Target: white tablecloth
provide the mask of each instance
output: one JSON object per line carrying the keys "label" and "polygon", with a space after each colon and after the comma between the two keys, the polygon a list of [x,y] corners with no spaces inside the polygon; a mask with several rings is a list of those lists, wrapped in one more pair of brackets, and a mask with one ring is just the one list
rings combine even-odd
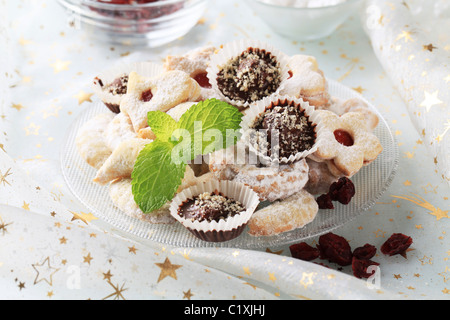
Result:
{"label": "white tablecloth", "polygon": [[[422,91],[422,96],[407,95],[403,89],[416,84],[407,75],[420,72],[422,78],[433,71],[410,65],[398,71],[385,55],[394,57],[411,43],[417,45],[407,58],[427,64],[442,56],[448,64],[449,40],[438,37],[436,41],[417,37],[417,30],[391,24],[395,10],[414,10],[397,1],[367,3],[360,15],[355,14],[330,37],[312,42],[297,42],[277,36],[241,1],[212,0],[202,20],[187,36],[161,48],[143,50],[97,43],[81,31],[69,27],[63,10],[54,0],[1,2],[0,42],[0,298],[39,299],[341,299],[448,299],[450,291],[449,188],[445,175],[445,151],[435,145],[449,142],[448,122],[442,122],[436,131],[428,132],[430,118],[418,116],[416,108],[422,113],[442,107],[448,119],[448,76],[440,82],[446,81],[447,92],[429,87]],[[173,248],[143,240],[111,227],[83,207],[69,191],[61,174],[59,152],[67,129],[77,116],[97,101],[90,87],[93,76],[117,62],[150,60],[159,63],[167,54],[179,54],[193,48],[210,44],[215,45],[241,38],[258,39],[269,42],[289,54],[307,54],[315,56],[326,75],[359,92],[388,117],[400,148],[401,157],[398,172],[392,185],[371,210],[334,232],[349,240],[353,248],[369,243],[379,246],[393,233],[404,233],[415,240],[406,257],[386,257],[379,252],[373,260],[380,263],[381,277],[374,283],[356,279],[349,268],[338,268],[330,263],[328,268],[291,258],[288,246],[255,251],[236,249],[195,249]],[[391,46],[386,46],[378,27],[364,31],[361,22],[373,21],[373,13],[380,27],[395,28]],[[311,238],[308,243],[315,245],[318,238]],[[429,83],[437,84],[437,80],[429,79]]]}

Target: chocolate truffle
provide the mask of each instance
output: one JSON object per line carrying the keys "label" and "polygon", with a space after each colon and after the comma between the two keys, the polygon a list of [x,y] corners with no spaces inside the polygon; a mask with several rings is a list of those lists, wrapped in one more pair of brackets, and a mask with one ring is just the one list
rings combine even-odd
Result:
{"label": "chocolate truffle", "polygon": [[246,208],[239,202],[224,196],[218,193],[212,193],[206,192],[188,200],[181,205],[178,210],[178,214],[185,219],[194,221],[196,220],[200,222],[205,221],[211,222],[214,221],[219,221],[228,217],[231,217],[246,210]]}
{"label": "chocolate truffle", "polygon": [[[302,108],[293,102],[285,101],[279,101],[276,103],[272,103],[260,117],[256,121],[253,126],[254,132],[250,138],[250,142],[254,145],[256,149],[270,157],[274,156],[278,153],[279,159],[288,158],[302,152],[312,149],[316,141],[317,136],[316,131],[316,125],[311,121]],[[278,144],[272,145],[273,141]]]}
{"label": "chocolate truffle", "polygon": [[254,48],[249,48],[238,56],[229,60],[222,68],[217,77],[217,85],[222,94],[228,98],[240,102],[249,103],[260,100],[265,97],[269,96],[277,91],[281,83],[281,72],[279,63],[273,55],[265,50]]}

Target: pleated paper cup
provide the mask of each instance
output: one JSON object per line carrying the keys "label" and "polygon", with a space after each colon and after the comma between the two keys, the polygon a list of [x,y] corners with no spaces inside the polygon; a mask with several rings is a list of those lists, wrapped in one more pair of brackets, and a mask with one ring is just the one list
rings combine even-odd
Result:
{"label": "pleated paper cup", "polygon": [[[300,98],[296,98],[288,96],[274,96],[272,97],[265,98],[257,103],[251,108],[246,113],[242,120],[241,126],[242,140],[248,147],[250,152],[257,156],[262,163],[268,166],[293,163],[305,158],[317,151],[319,145],[324,144],[323,133],[323,126],[319,112],[307,102]],[[315,128],[316,137],[315,142],[311,149],[299,152],[287,158],[285,157],[280,158],[273,155],[269,156],[260,150],[256,145],[251,142],[251,136],[257,122],[264,114],[267,111],[274,107],[281,105],[286,103],[291,104],[301,110],[304,110],[305,115]]]}
{"label": "pleated paper cup", "polygon": [[[117,114],[120,113],[120,104],[125,94],[117,94],[115,95],[103,89],[103,87],[111,83],[118,78],[124,76],[128,76],[131,72],[135,72],[144,77],[154,77],[164,72],[163,67],[151,62],[137,62],[133,63],[122,63],[113,67],[113,68],[107,70],[98,75],[94,80],[93,87],[94,92],[111,111]],[[101,85],[100,80],[103,84],[103,86]]]}
{"label": "pleated paper cup", "polygon": [[[251,217],[260,203],[258,195],[250,188],[241,183],[225,180],[221,181],[213,179],[207,182],[199,184],[187,189],[176,195],[170,206],[170,211],[172,216],[193,234],[200,239],[209,242],[225,242],[236,238],[242,233]],[[211,194],[216,193],[239,202],[245,207],[245,211],[218,221],[201,221],[188,219],[181,217],[178,213],[179,208],[187,201],[206,192]]]}
{"label": "pleated paper cup", "polygon": [[250,48],[263,50],[271,54],[271,56],[275,58],[278,63],[280,71],[280,84],[277,90],[269,96],[279,95],[284,88],[286,81],[290,78],[289,70],[289,57],[284,53],[270,45],[257,40],[239,40],[237,41],[231,42],[225,45],[215,54],[211,58],[210,64],[207,70],[209,80],[213,89],[220,97],[224,101],[241,109],[244,109],[254,104],[257,101],[247,102],[233,99],[223,94],[218,85],[217,78],[218,75],[223,68],[230,60],[239,56]]}

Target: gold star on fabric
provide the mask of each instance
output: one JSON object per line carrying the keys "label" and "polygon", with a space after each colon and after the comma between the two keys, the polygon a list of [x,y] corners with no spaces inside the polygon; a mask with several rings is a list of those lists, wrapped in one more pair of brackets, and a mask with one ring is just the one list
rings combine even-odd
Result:
{"label": "gold star on fabric", "polygon": [[434,49],[436,49],[438,48],[432,45],[434,44],[428,44],[430,45],[425,45],[423,46],[423,50],[425,51],[429,50],[427,51],[433,52]]}
{"label": "gold star on fabric", "polygon": [[62,61],[58,59],[58,60],[54,61],[56,62],[50,65],[54,70],[54,73],[57,74],[63,71],[65,71],[69,70],[69,65],[72,63],[69,61]]}
{"label": "gold star on fabric", "polygon": [[92,102],[91,97],[95,94],[91,93],[87,93],[83,91],[81,91],[76,95],[75,94],[74,98],[78,99],[78,104],[81,105],[86,102]]}
{"label": "gold star on fabric", "polygon": [[183,295],[184,293],[183,299],[191,300],[191,298],[194,294],[191,293],[191,289],[190,288],[187,292],[183,292]]}
{"label": "gold star on fabric", "polygon": [[111,294],[104,298],[102,299],[105,300],[106,300],[112,297],[114,297],[114,300],[118,300],[123,299],[121,300],[126,300],[123,295],[122,293],[127,290],[128,290],[128,288],[124,288],[125,284],[121,285],[123,286],[119,288],[119,285],[115,286],[116,285],[113,285],[109,280],[108,283],[115,291]]}
{"label": "gold star on fabric", "polygon": [[427,110],[428,113],[432,107],[444,103],[438,97],[439,92],[438,90],[431,94],[430,93],[426,91],[424,92],[425,98],[425,99],[420,105],[420,107],[425,107]]}
{"label": "gold star on fabric", "polygon": [[367,90],[365,89],[360,86],[359,86],[355,88],[351,88],[354,90],[360,94],[361,94],[365,91]]}
{"label": "gold star on fabric", "polygon": [[4,186],[8,185],[11,186],[11,184],[5,179],[9,176],[12,175],[11,170],[11,168],[7,170],[5,174],[3,174],[0,170],[0,184],[2,184]]}
{"label": "gold star on fabric", "polygon": [[27,211],[30,211],[30,207],[29,206],[30,204],[25,202],[24,200],[22,208]]}
{"label": "gold star on fabric", "polygon": [[132,253],[136,255],[137,248],[136,250],[135,246],[127,248],[129,249],[129,253]]}
{"label": "gold star on fabric", "polygon": [[90,264],[93,259],[90,254],[89,252],[88,255],[84,257],[83,258],[83,263],[88,263],[90,266]]}
{"label": "gold star on fabric", "polygon": [[10,223],[4,223],[2,219],[0,217],[0,232],[1,232],[3,236],[8,232],[7,229],[8,226],[12,224]]}
{"label": "gold star on fabric", "polygon": [[408,41],[414,42],[414,39],[412,37],[412,32],[402,30],[402,31],[398,36],[396,40],[399,41],[397,40],[405,39],[405,42],[409,42]]}
{"label": "gold star on fabric", "polygon": [[160,282],[168,276],[176,280],[177,280],[176,270],[177,270],[183,266],[179,265],[175,265],[170,262],[169,258],[166,258],[164,262],[165,263],[155,263],[161,270],[161,272],[158,279],[158,283]]}
{"label": "gold star on fabric", "polygon": [[26,136],[34,135],[38,136],[39,135],[39,131],[41,128],[41,127],[33,123],[32,123],[27,127],[25,127]]}
{"label": "gold star on fabric", "polygon": [[104,279],[105,280],[110,281],[113,275],[111,274],[110,269],[107,273],[103,273]]}
{"label": "gold star on fabric", "polygon": [[99,220],[91,213],[86,213],[82,212],[78,213],[70,211],[73,215],[72,222],[78,220],[80,220],[85,223],[88,224],[92,221],[95,220]]}
{"label": "gold star on fabric", "polygon": [[303,273],[302,275],[302,279],[300,280],[300,284],[304,286],[306,290],[311,284],[312,286],[314,283],[313,279],[315,275],[315,273]]}
{"label": "gold star on fabric", "polygon": [[52,285],[52,279],[53,275],[60,269],[55,268],[50,265],[50,258],[48,257],[40,264],[34,264],[32,265],[33,269],[37,272],[37,275],[35,279],[34,284],[36,284],[42,281],[43,281],[47,282],[51,287]]}
{"label": "gold star on fabric", "polygon": [[19,104],[12,104],[12,105],[11,107],[17,110],[18,111],[19,111],[25,108],[23,105]]}

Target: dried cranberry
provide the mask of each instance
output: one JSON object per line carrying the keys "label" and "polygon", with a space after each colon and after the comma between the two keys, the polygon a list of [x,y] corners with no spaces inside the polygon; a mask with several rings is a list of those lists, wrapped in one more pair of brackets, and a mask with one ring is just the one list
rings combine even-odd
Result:
{"label": "dried cranberry", "polygon": [[151,101],[152,97],[153,99],[153,94],[151,90],[152,89],[149,89],[145,91],[142,94],[141,99],[143,102],[147,102]]}
{"label": "dried cranberry", "polygon": [[338,129],[340,130],[338,130],[334,131],[334,135],[336,140],[341,144],[345,146],[349,147],[354,145],[354,141],[352,137],[347,131]]}
{"label": "dried cranberry", "polygon": [[360,279],[364,278],[366,279],[374,275],[376,271],[374,270],[370,273],[368,273],[368,268],[371,266],[379,266],[380,264],[376,262],[366,259],[360,259],[356,257],[353,257],[352,262],[352,268],[354,276]]}
{"label": "dried cranberry", "polygon": [[302,260],[307,261],[311,261],[317,259],[320,255],[320,251],[316,248],[312,247],[306,243],[300,243],[298,244],[294,244],[289,247],[292,257]]}
{"label": "dried cranberry", "polygon": [[403,234],[394,234],[382,245],[381,249],[382,253],[386,255],[393,256],[399,254],[404,254],[408,248],[412,245],[413,241],[412,238]]}
{"label": "dried cranberry", "polygon": [[334,204],[333,206],[332,200],[329,194],[325,194],[318,197],[316,201],[319,207],[319,209],[334,209]]}
{"label": "dried cranberry", "polygon": [[332,262],[336,263],[341,266],[346,266],[351,265],[352,261],[352,251],[350,246],[347,240],[340,236],[336,235],[332,233],[327,233],[329,234],[324,235],[319,238],[319,249],[321,253],[321,259],[327,259]]}
{"label": "dried cranberry", "polygon": [[377,251],[377,250],[373,245],[367,244],[362,247],[360,247],[354,250],[353,252],[353,256],[359,259],[363,259],[368,260],[374,257]]}
{"label": "dried cranberry", "polygon": [[349,204],[351,200],[354,196],[356,192],[355,187],[352,181],[346,177],[342,177],[344,178],[341,178],[330,186],[329,193],[330,196],[333,201],[338,201],[343,204],[345,205]]}
{"label": "dried cranberry", "polygon": [[197,74],[194,78],[197,82],[202,88],[206,88],[208,89],[212,88],[212,86],[209,81],[209,79],[206,72],[202,72],[202,73]]}

